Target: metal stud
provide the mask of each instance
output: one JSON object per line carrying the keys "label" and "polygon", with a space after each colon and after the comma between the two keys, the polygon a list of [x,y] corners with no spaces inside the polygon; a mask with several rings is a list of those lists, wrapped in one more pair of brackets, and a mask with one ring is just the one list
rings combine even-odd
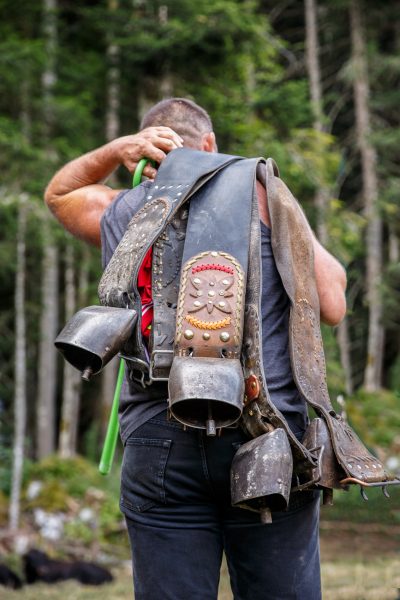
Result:
{"label": "metal stud", "polygon": [[193,338],[194,336],[194,332],[192,330],[188,329],[184,331],[184,337],[189,340]]}
{"label": "metal stud", "polygon": [[198,278],[194,278],[193,283],[198,284],[202,283],[200,282],[202,281]]}
{"label": "metal stud", "polygon": [[223,279],[222,282],[223,285],[227,285],[229,284],[229,280],[225,279]]}
{"label": "metal stud", "polygon": [[218,306],[222,308],[225,307],[226,303],[224,301],[220,301],[219,303],[218,301]]}
{"label": "metal stud", "polygon": [[230,337],[229,333],[227,332],[222,332],[220,335],[220,337],[221,341],[225,343],[229,341]]}
{"label": "metal stud", "polygon": [[194,306],[199,307],[201,306],[201,302],[196,300],[195,302],[194,300]]}
{"label": "metal stud", "polygon": [[202,336],[205,341],[208,341],[210,338],[210,334],[207,332],[203,333],[203,336]]}
{"label": "metal stud", "polygon": [[210,297],[214,297],[215,295],[215,291],[211,290],[212,291],[208,291],[208,296]]}

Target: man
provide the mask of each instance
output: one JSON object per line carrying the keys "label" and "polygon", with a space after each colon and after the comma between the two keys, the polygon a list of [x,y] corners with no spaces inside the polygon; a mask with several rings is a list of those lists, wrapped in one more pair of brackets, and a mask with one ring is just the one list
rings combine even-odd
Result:
{"label": "man", "polygon": [[[122,470],[121,508],[126,517],[132,548],[135,598],[145,600],[216,599],[222,553],[225,552],[235,600],[286,600],[293,598],[312,600],[320,598],[318,527],[319,498],[317,492],[292,493],[288,512],[274,512],[272,524],[262,526],[258,514],[231,506],[229,474],[231,463],[237,448],[249,438],[240,428],[226,428],[221,437],[208,437],[203,430],[185,429],[176,421],[167,419],[167,387],[165,383],[155,383],[145,390],[133,381],[125,382],[120,408],[120,429],[125,448]],[[176,98],[157,103],[145,116],[139,134],[119,138],[69,163],[56,174],[47,188],[45,198],[50,209],[70,232],[87,242],[102,246],[103,266],[108,263],[132,216],[143,206],[156,171],[148,165],[144,173],[151,179],[134,190],[114,191],[102,182],[122,163],[131,173],[144,155],[160,164],[168,152],[183,146],[207,152],[217,152],[217,146],[210,118],[202,108],[189,100]],[[295,435],[301,440],[308,419],[305,404],[294,383],[289,360],[288,335],[289,301],[276,268],[271,246],[268,204],[265,188],[257,181],[257,193],[261,223],[263,354],[268,387],[273,403],[281,410]],[[322,320],[331,325],[338,324],[345,314],[345,273],[339,263],[313,238],[316,280]]]}

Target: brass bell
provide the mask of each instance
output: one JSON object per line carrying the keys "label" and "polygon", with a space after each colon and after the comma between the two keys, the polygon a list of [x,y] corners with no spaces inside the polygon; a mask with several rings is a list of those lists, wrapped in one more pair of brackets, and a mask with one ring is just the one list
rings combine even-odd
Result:
{"label": "brass bell", "polygon": [[293,466],[291,448],[286,434],[283,429],[278,428],[271,432],[266,433],[243,444],[235,454],[231,468],[231,493],[232,505],[254,511],[260,512],[262,523],[268,523],[272,520],[271,511],[282,511],[287,509],[291,486]]}
{"label": "brass bell", "polygon": [[244,393],[244,382],[242,368],[239,360],[207,357],[185,357],[175,356],[171,368],[169,380],[169,407],[172,414],[177,420],[186,425],[195,428],[206,429],[208,435],[216,435],[216,430],[233,424],[238,421],[242,413]]}
{"label": "brass bell", "polygon": [[137,315],[135,311],[126,309],[103,306],[90,306],[80,310],[74,315],[56,338],[55,345],[69,363],[82,372],[82,377],[88,381],[92,375],[101,371],[104,367],[118,352],[132,334]]}

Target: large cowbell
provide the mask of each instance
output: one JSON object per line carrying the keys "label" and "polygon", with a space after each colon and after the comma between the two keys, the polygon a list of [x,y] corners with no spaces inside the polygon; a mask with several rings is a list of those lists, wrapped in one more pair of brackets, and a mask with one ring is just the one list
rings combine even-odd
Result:
{"label": "large cowbell", "polygon": [[231,468],[231,491],[232,505],[254,511],[260,512],[262,523],[271,523],[271,512],[286,510],[288,504],[291,486],[293,466],[291,448],[286,434],[283,429],[279,428],[262,435],[242,445],[234,456]]}
{"label": "large cowbell", "polygon": [[137,315],[135,311],[126,309],[103,306],[89,306],[77,312],[70,320],[55,340],[55,345],[69,363],[83,373],[82,377],[88,380],[94,374],[98,373],[118,352],[132,334]]}
{"label": "large cowbell", "polygon": [[206,429],[209,435],[215,434],[215,429],[222,428],[233,424],[239,419],[242,413],[244,390],[244,384],[241,364],[239,360],[235,359],[175,357],[171,369],[169,383],[170,410],[177,420],[191,427]]}
{"label": "large cowbell", "polygon": [[236,422],[242,414],[244,394],[244,381],[242,368],[239,360],[242,341],[245,285],[244,272],[238,260],[228,253],[220,251],[206,251],[198,254],[188,260],[182,269],[177,314],[175,353],[171,368],[169,380],[169,403],[170,411],[177,420],[191,427],[206,429],[209,435],[215,435],[217,429],[228,426]]}

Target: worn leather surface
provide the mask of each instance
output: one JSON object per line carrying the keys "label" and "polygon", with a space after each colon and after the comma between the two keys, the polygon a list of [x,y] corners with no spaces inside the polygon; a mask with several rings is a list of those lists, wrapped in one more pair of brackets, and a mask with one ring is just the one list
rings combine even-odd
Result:
{"label": "worn leather surface", "polygon": [[385,471],[382,463],[369,452],[352,429],[333,409],[327,388],[325,359],[320,328],[320,309],[314,267],[314,257],[311,230],[301,208],[283,181],[275,176],[272,161],[267,161],[267,193],[272,232],[272,246],[277,268],[291,303],[290,326],[290,341],[292,370],[297,387],[307,401],[325,421],[328,428],[336,457],[342,469],[348,476],[357,478],[367,483],[390,481],[391,477]]}
{"label": "worn leather surface", "polygon": [[152,359],[152,376],[156,379],[168,379],[173,357],[173,348],[176,329],[175,325],[183,250],[185,239],[188,216],[188,208],[184,206],[176,212],[172,221],[166,228],[163,234],[158,238],[153,247],[152,276],[153,306],[153,320],[150,352]]}

